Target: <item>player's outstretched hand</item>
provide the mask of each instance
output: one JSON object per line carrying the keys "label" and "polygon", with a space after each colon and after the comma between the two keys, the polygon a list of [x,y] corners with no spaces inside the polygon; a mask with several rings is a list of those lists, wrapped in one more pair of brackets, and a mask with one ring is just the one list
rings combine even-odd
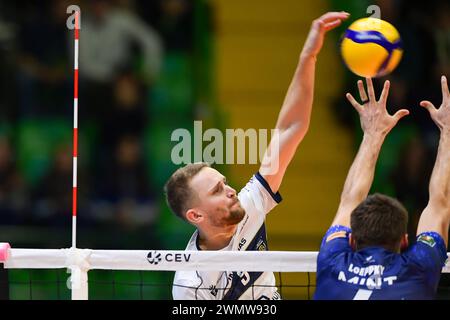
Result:
{"label": "player's outstretched hand", "polygon": [[364,88],[363,82],[360,79],[357,83],[362,104],[359,104],[351,94],[347,92],[346,97],[360,115],[361,128],[362,127],[364,134],[382,137],[388,134],[390,130],[394,127],[401,118],[409,114],[409,110],[403,109],[399,110],[393,115],[389,115],[386,108],[386,104],[389,91],[390,83],[389,81],[385,81],[382,93],[379,100],[376,99],[371,78],[366,78],[367,88],[368,95]]}
{"label": "player's outstretched hand", "polygon": [[325,35],[328,31],[333,29],[340,25],[342,21],[349,17],[349,13],[345,12],[328,12],[312,22],[312,25],[302,51],[302,56],[309,56],[316,57],[319,53],[322,47]]}
{"label": "player's outstretched hand", "polygon": [[429,101],[421,101],[420,105],[428,110],[433,121],[434,121],[441,131],[441,134],[446,134],[450,135],[450,95],[446,77],[442,75],[441,79],[442,97],[442,103],[439,109],[436,109],[434,105]]}

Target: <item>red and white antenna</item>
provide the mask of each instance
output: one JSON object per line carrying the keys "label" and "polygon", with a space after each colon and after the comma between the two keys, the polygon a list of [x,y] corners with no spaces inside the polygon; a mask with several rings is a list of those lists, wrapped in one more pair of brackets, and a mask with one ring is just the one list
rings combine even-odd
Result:
{"label": "red and white antenna", "polygon": [[72,217],[72,247],[76,249],[76,232],[77,204],[77,168],[78,146],[78,79],[79,75],[78,70],[79,49],[80,21],[80,11],[75,11],[75,19],[74,42],[74,117],[73,140],[73,194]]}

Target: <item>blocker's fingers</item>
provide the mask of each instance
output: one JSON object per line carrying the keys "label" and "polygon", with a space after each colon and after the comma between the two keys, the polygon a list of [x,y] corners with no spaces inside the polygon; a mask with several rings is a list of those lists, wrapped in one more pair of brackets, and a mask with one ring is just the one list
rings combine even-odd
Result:
{"label": "blocker's fingers", "polygon": [[386,80],[384,84],[384,85],[380,98],[379,102],[383,103],[385,105],[387,101],[388,93],[389,95],[390,84],[389,80]]}
{"label": "blocker's fingers", "polygon": [[441,84],[443,100],[445,103],[449,98],[450,100],[450,95],[447,82],[447,78],[444,76],[442,76],[441,79]]}
{"label": "blocker's fingers", "polygon": [[348,100],[356,110],[359,114],[363,109],[363,108],[354,98],[349,92],[348,94],[347,92],[346,97]]}
{"label": "blocker's fingers", "polygon": [[366,78],[366,80],[368,91],[369,100],[372,101],[376,101],[372,79],[370,78]]}
{"label": "blocker's fingers", "polygon": [[424,100],[426,101],[420,101],[420,106],[424,107],[425,108],[429,111],[430,114],[435,111],[436,111],[436,109],[434,105],[429,101]]}
{"label": "blocker's fingers", "polygon": [[394,117],[395,118],[397,122],[402,118],[405,116],[409,115],[409,111],[406,109],[402,109],[398,111],[394,114],[393,118]]}
{"label": "blocker's fingers", "polygon": [[358,80],[357,83],[358,88],[360,97],[363,103],[368,101],[368,98],[365,90],[364,85],[362,80]]}

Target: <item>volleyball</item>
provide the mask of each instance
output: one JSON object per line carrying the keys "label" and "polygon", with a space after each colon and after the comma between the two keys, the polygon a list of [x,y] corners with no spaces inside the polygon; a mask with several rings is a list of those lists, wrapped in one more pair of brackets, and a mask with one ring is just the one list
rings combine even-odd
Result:
{"label": "volleyball", "polygon": [[383,20],[369,17],[360,19],[353,22],[345,32],[342,38],[341,45],[341,55],[344,62],[349,69],[358,76],[371,78],[384,76],[392,72],[398,65],[402,57],[403,52],[401,40],[399,33],[393,25]]}

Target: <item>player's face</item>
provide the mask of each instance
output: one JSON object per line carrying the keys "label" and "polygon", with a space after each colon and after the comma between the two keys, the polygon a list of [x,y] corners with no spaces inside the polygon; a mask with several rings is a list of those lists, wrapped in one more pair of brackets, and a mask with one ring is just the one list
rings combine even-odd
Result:
{"label": "player's face", "polygon": [[198,192],[198,202],[195,208],[205,215],[205,221],[209,224],[215,227],[224,227],[238,224],[245,217],[245,211],[241,206],[234,189],[228,185],[225,177],[216,170],[208,167],[201,170],[191,181],[191,187]]}

